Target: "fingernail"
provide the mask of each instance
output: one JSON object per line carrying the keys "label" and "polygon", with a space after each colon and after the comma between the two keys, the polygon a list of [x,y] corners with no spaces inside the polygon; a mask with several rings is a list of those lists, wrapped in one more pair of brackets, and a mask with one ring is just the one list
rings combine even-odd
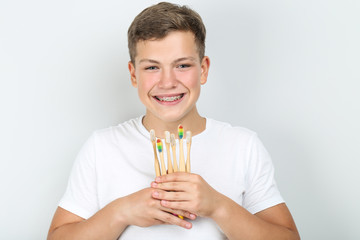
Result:
{"label": "fingernail", "polygon": [[186,228],[191,228],[191,224],[189,223],[187,223],[186,226]]}
{"label": "fingernail", "polygon": [[196,217],[194,214],[190,214],[190,218],[193,219],[197,218]]}
{"label": "fingernail", "polygon": [[161,181],[160,177],[157,177],[155,180],[156,182],[160,182]]}
{"label": "fingernail", "polygon": [[151,186],[152,184],[152,187],[157,187],[157,183],[156,182],[152,182]]}
{"label": "fingernail", "polygon": [[153,196],[158,197],[159,195],[159,194],[156,190],[153,194]]}

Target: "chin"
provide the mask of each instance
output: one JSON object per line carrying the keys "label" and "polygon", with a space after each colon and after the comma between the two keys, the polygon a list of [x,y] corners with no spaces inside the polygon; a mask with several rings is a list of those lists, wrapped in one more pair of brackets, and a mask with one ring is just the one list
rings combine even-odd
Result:
{"label": "chin", "polygon": [[172,123],[181,121],[183,118],[183,116],[163,116],[159,117],[160,120],[167,123]]}
{"label": "chin", "polygon": [[167,123],[179,122],[180,121],[185,118],[187,114],[185,113],[178,113],[180,112],[174,113],[170,113],[168,112],[164,114],[158,114],[157,117],[160,120]]}

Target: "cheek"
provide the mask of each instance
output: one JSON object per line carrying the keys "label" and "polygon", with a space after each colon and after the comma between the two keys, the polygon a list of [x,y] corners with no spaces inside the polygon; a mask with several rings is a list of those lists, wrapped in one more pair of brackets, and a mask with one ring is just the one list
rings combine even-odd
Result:
{"label": "cheek", "polygon": [[187,72],[179,73],[179,76],[178,74],[177,79],[181,79],[180,80],[186,87],[190,88],[194,88],[198,86],[200,86],[200,76],[201,76],[198,71],[189,71]]}
{"label": "cheek", "polygon": [[158,77],[157,78],[156,74],[140,74],[138,80],[138,89],[139,93],[146,93],[150,91],[156,84]]}

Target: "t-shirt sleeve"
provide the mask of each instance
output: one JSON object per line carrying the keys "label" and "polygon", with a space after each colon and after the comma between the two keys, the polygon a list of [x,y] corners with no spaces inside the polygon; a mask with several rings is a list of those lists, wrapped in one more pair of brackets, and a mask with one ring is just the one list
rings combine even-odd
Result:
{"label": "t-shirt sleeve", "polygon": [[96,159],[95,138],[94,133],[86,142],[81,149],[77,156],[72,169],[69,179],[66,191],[64,195],[60,201],[59,206],[85,219],[90,217],[98,211],[99,207],[97,195],[95,157]]}
{"label": "t-shirt sleeve", "polygon": [[253,214],[268,208],[284,202],[276,185],[274,177],[274,167],[270,156],[259,139],[255,133],[251,142],[251,146],[249,155],[248,170],[246,176],[246,180],[244,198],[243,205],[247,210]]}

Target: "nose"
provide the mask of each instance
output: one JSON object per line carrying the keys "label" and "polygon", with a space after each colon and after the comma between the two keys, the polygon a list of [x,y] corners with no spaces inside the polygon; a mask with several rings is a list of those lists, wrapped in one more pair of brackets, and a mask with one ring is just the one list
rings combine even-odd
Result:
{"label": "nose", "polygon": [[160,80],[158,84],[159,88],[169,89],[174,88],[177,86],[177,81],[176,76],[173,70],[171,69],[163,69],[163,71],[161,73]]}

